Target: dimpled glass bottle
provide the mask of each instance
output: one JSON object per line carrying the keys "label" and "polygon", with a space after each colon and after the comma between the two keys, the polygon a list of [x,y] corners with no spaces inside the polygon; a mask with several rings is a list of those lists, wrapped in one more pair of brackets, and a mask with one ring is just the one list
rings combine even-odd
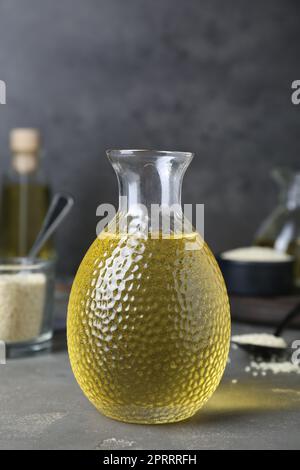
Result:
{"label": "dimpled glass bottle", "polygon": [[88,251],[79,268],[70,295],[67,326],[68,348],[72,369],[83,392],[99,411],[112,418],[126,422],[143,423],[167,423],[186,419],[199,410],[216,389],[224,372],[228,354],[230,335],[230,316],[228,299],[223,279],[215,259],[203,239],[184,218],[181,208],[181,187],[183,175],[193,157],[192,153],[139,150],[110,150],[107,154],[117,174],[120,193],[119,209],[117,215],[99,235]]}

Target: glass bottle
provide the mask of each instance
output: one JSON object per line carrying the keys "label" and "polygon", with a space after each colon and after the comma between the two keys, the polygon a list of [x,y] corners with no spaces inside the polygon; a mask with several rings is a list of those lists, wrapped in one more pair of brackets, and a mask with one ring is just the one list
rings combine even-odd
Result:
{"label": "glass bottle", "polygon": [[230,316],[228,299],[224,282],[216,261],[203,239],[184,218],[181,208],[181,186],[184,173],[193,157],[192,153],[137,150],[110,150],[107,154],[117,174],[120,194],[119,209],[115,217],[97,238],[86,254],[76,275],[69,300],[67,327],[68,347],[72,370],[82,390],[95,407],[109,417],[126,422],[145,423],[163,423],[179,421],[189,417],[202,407],[218,386],[226,365],[230,336]]}
{"label": "glass bottle", "polygon": [[[50,191],[40,168],[40,137],[39,132],[35,129],[23,129],[20,128],[11,130],[10,139],[10,148],[12,153],[10,173],[4,176],[1,194],[0,231],[0,256],[5,257],[22,257],[26,256],[31,248],[40,229],[49,205],[50,199]],[[41,258],[48,258],[53,256],[53,250],[52,243],[48,242],[42,250],[40,254]]]}
{"label": "glass bottle", "polygon": [[295,256],[296,261],[295,272],[295,284],[300,286],[300,173],[291,171],[287,169],[276,169],[272,172],[272,176],[279,186],[279,199],[278,204],[266,220],[262,223],[255,236],[254,243],[259,246],[265,246],[275,248],[275,249]]}

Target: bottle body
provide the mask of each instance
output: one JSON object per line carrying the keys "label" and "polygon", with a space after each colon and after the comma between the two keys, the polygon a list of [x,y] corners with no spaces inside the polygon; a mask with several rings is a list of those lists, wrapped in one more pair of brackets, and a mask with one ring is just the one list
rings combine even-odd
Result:
{"label": "bottle body", "polygon": [[[13,152],[11,170],[3,179],[0,202],[1,233],[0,234],[0,256],[5,257],[26,257],[41,227],[50,202],[50,189],[39,167],[38,146],[36,141],[32,137],[33,130],[21,130],[21,135],[19,130],[15,130],[13,134],[13,145],[19,142],[19,135],[23,138],[21,144],[26,144],[28,134],[32,139],[31,144],[36,144],[33,148],[19,147]],[[53,256],[53,249],[52,242],[48,242],[40,253],[40,257],[45,258],[49,258]]]}
{"label": "bottle body", "polygon": [[[223,374],[228,356],[230,333],[229,305],[224,281],[214,257],[200,235],[195,232],[179,233],[173,220],[171,233],[166,236],[164,232],[154,232],[146,228],[142,217],[130,203],[126,214],[135,227],[144,227],[141,231],[123,231],[111,229],[120,225],[112,223],[99,235],[88,251],[80,266],[74,281],[69,301],[67,327],[68,347],[71,365],[75,376],[84,393],[97,409],[108,416],[121,421],[140,423],[162,423],[173,422],[188,418],[201,408],[217,387]],[[145,185],[139,186],[136,172],[134,172],[131,200],[141,200]],[[164,167],[160,175],[166,176],[166,169],[171,166],[165,162],[155,166]],[[149,161],[141,166],[147,169],[148,180]],[[118,221],[125,216],[120,211],[117,215]],[[170,186],[164,193],[170,197]],[[121,182],[121,191],[127,192]],[[175,175],[169,174],[168,180]]]}
{"label": "bottle body", "polygon": [[[30,181],[7,179],[3,183],[1,203],[1,241],[0,252],[2,257],[25,257],[31,248],[40,229],[50,202],[50,191],[48,185],[34,181]],[[52,248],[51,243],[47,243],[39,255],[43,258],[49,258],[52,254]]]}
{"label": "bottle body", "polygon": [[[217,387],[224,371],[228,354],[230,331],[229,307],[224,283],[216,263],[208,248],[199,241],[196,234],[178,238],[137,240],[132,236],[118,236],[104,232],[93,244],[79,269],[71,294],[68,317],[68,341],[70,358],[74,374],[83,391],[93,404],[106,415],[122,421],[148,423],[172,422],[188,418],[201,408]],[[187,250],[185,245],[193,243],[193,250]]]}

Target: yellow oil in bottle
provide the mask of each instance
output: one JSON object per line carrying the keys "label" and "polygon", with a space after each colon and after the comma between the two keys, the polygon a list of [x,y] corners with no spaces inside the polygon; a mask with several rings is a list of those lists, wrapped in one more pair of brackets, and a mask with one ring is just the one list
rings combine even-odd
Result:
{"label": "yellow oil in bottle", "polygon": [[[23,257],[27,255],[35,240],[37,235],[40,230],[47,211],[49,206],[50,198],[49,189],[46,185],[28,182],[24,183],[8,183],[4,184],[2,191],[1,212],[0,256],[5,257]],[[40,256],[47,259],[53,255],[53,247],[51,242],[48,242],[41,251]]]}
{"label": "yellow oil in bottle", "polygon": [[178,421],[193,415],[210,397],[218,385],[224,371],[228,355],[230,334],[230,319],[228,299],[223,279],[216,262],[207,245],[195,234],[154,239],[141,239],[128,235],[123,236],[104,232],[93,244],[83,260],[74,282],[69,303],[67,329],[69,355],[73,372],[84,393],[95,406],[106,415],[122,421],[142,423],[157,423]]}

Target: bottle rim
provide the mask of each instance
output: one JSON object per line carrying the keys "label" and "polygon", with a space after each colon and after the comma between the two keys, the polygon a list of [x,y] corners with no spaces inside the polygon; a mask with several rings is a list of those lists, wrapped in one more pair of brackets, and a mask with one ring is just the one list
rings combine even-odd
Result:
{"label": "bottle rim", "polygon": [[154,150],[150,149],[107,149],[106,153],[108,157],[121,157],[138,156],[136,155],[147,157],[175,157],[182,158],[193,158],[195,154],[193,152],[175,151]]}

